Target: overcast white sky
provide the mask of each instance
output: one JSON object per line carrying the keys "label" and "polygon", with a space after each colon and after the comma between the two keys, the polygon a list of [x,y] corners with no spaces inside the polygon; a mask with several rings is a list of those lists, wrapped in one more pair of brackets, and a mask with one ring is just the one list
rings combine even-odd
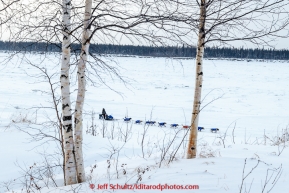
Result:
{"label": "overcast white sky", "polygon": [[[271,46],[272,44],[275,48],[276,49],[289,49],[289,38],[277,38],[276,36],[276,40],[275,42],[271,42]],[[245,43],[240,41],[236,41],[234,42],[230,42],[230,46],[231,45],[235,47],[253,48],[256,48],[256,46],[247,42]],[[2,30],[0,30],[0,39],[3,40],[7,40],[9,36],[9,35],[2,27]],[[132,43],[124,38],[119,42],[122,44],[132,44]],[[196,39],[192,39],[192,44],[197,44],[197,40]],[[284,30],[281,34],[284,35],[288,32]],[[213,46],[214,44],[215,43],[211,43],[206,46]],[[23,2],[29,2],[24,0]],[[289,7],[288,5],[288,9],[289,11]],[[101,43],[103,42],[98,42]],[[1,10],[1,6],[0,8]],[[217,43],[216,45],[218,45]]]}

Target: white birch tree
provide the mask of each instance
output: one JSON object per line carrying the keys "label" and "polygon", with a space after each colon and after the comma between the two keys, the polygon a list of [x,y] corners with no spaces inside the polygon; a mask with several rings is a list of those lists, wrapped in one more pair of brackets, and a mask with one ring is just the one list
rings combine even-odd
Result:
{"label": "white birch tree", "polygon": [[198,24],[198,40],[196,60],[195,83],[195,88],[193,106],[191,121],[191,128],[189,136],[187,151],[187,159],[196,158],[197,152],[197,142],[198,126],[201,109],[201,94],[203,82],[203,60],[206,44],[215,42],[216,44],[224,45],[237,41],[248,42],[255,45],[262,46],[270,46],[275,37],[288,37],[288,32],[289,16],[287,11],[289,2],[284,0],[253,0],[249,1],[239,0],[196,0],[197,5],[199,8],[199,19],[196,20]]}
{"label": "white birch tree", "polygon": [[71,110],[70,89],[70,61],[71,53],[70,49],[71,45],[71,25],[70,21],[71,13],[71,0],[63,0],[62,4],[63,8],[62,29],[63,27],[62,56],[61,71],[60,80],[61,86],[62,108],[62,117],[64,134],[63,136],[65,156],[65,180],[66,180],[65,184],[67,185],[76,184],[76,168],[74,154],[74,142],[73,137],[72,114]]}
{"label": "white birch tree", "polygon": [[83,159],[82,145],[83,139],[83,120],[82,116],[84,100],[85,96],[86,82],[85,74],[86,68],[86,64],[89,53],[90,37],[91,34],[90,25],[92,6],[92,0],[86,0],[85,3],[84,20],[83,25],[82,44],[80,58],[78,64],[78,69],[77,73],[78,79],[78,89],[76,102],[74,118],[75,122],[74,123],[75,129],[74,134],[75,138],[75,153],[76,161],[77,175],[77,179],[78,183],[84,182],[85,180],[85,175]]}
{"label": "white birch tree", "polygon": [[191,119],[191,128],[189,136],[189,141],[187,154],[187,158],[197,157],[196,156],[197,143],[198,125],[198,121],[200,109],[201,102],[201,98],[202,84],[203,73],[202,69],[204,52],[205,40],[205,32],[206,10],[206,0],[201,0],[200,5],[199,27],[198,40],[197,48],[196,61],[195,89],[193,107],[193,111]]}

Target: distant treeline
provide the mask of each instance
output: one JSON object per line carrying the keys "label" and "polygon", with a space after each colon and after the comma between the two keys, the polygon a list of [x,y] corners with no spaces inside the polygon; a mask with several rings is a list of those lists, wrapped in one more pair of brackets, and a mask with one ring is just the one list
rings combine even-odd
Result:
{"label": "distant treeline", "polygon": [[[90,44],[90,52],[97,54],[108,54],[131,55],[143,56],[162,57],[196,57],[196,47],[176,46],[166,46],[168,47],[161,46],[157,47],[151,46],[144,46],[122,45],[100,44]],[[289,50],[260,49],[231,48],[205,47],[205,58],[232,58],[255,59],[262,59],[285,60],[289,60]],[[53,43],[26,42],[10,42],[0,41],[0,50],[13,51],[40,52],[44,53],[47,52],[61,52],[61,44],[59,43],[51,44]],[[76,44],[72,44],[71,48],[73,52],[79,53],[80,45]]]}

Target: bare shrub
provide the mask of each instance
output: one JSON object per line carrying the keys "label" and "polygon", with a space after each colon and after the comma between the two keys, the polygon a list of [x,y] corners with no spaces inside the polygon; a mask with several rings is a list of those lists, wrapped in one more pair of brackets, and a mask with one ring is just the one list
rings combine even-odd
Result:
{"label": "bare shrub", "polygon": [[218,150],[214,150],[209,146],[207,142],[204,142],[199,145],[200,147],[199,157],[202,158],[207,158],[220,156],[220,152]]}
{"label": "bare shrub", "polygon": [[[261,190],[262,193],[266,192],[269,193],[274,187],[278,181],[281,175],[283,170],[282,168],[282,164],[277,168],[267,168],[264,184],[261,185],[262,189]],[[247,161],[247,157],[244,162],[243,170],[242,175],[241,185],[240,186],[239,193],[246,192],[244,193],[249,193],[251,189],[254,179],[251,181],[250,186],[247,190],[247,188],[245,182],[245,181],[253,172],[259,165],[261,163],[265,164],[265,165],[269,166],[270,165],[260,160],[257,160],[257,162],[246,174],[245,172]]]}
{"label": "bare shrub", "polygon": [[267,142],[267,138],[270,142],[270,145],[275,146],[277,146],[277,152],[274,152],[275,155],[280,156],[285,148],[288,146],[287,143],[289,140],[289,130],[287,126],[286,128],[281,130],[281,132],[280,134],[277,130],[277,135],[272,137],[268,137],[267,134],[266,136],[264,131],[264,144],[268,143]]}
{"label": "bare shrub", "polygon": [[26,123],[30,124],[32,123],[36,123],[37,119],[37,116],[33,117],[31,116],[33,115],[28,112],[17,112],[19,113],[15,113],[11,115],[11,119],[10,117],[12,123]]}

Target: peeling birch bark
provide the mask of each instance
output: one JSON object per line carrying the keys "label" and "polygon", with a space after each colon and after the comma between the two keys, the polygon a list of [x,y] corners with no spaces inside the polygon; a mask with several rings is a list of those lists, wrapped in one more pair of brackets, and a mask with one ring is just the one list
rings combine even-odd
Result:
{"label": "peeling birch bark", "polygon": [[204,49],[205,37],[205,31],[206,9],[206,0],[201,0],[200,5],[200,20],[199,27],[198,42],[196,60],[196,74],[195,89],[193,106],[193,110],[191,120],[191,130],[190,130],[188,146],[187,153],[187,159],[196,158],[197,152],[197,142],[198,126],[198,122],[200,110],[201,102],[201,96],[202,86],[203,72],[202,68],[203,64]]}
{"label": "peeling birch bark", "polygon": [[61,85],[62,107],[62,112],[63,130],[63,135],[65,154],[64,158],[65,162],[64,169],[65,167],[65,184],[67,185],[76,184],[76,171],[74,155],[74,146],[72,126],[72,115],[71,111],[70,90],[69,70],[70,68],[70,53],[71,37],[70,33],[71,29],[70,22],[71,0],[62,0],[63,17],[62,26],[63,27],[62,31],[63,35],[62,50],[62,59],[61,70],[60,81]]}
{"label": "peeling birch bark", "polygon": [[84,182],[86,180],[85,178],[85,174],[83,160],[82,144],[83,142],[83,122],[82,124],[83,119],[82,116],[84,100],[85,98],[86,80],[85,76],[86,64],[89,52],[90,39],[89,39],[91,34],[90,25],[92,5],[92,0],[86,0],[85,3],[85,9],[83,27],[82,42],[82,46],[81,50],[80,59],[78,62],[78,73],[77,71],[78,79],[78,87],[77,98],[76,102],[74,119],[75,123],[75,131],[74,135],[75,143],[75,156],[77,172],[77,179],[78,183]]}

